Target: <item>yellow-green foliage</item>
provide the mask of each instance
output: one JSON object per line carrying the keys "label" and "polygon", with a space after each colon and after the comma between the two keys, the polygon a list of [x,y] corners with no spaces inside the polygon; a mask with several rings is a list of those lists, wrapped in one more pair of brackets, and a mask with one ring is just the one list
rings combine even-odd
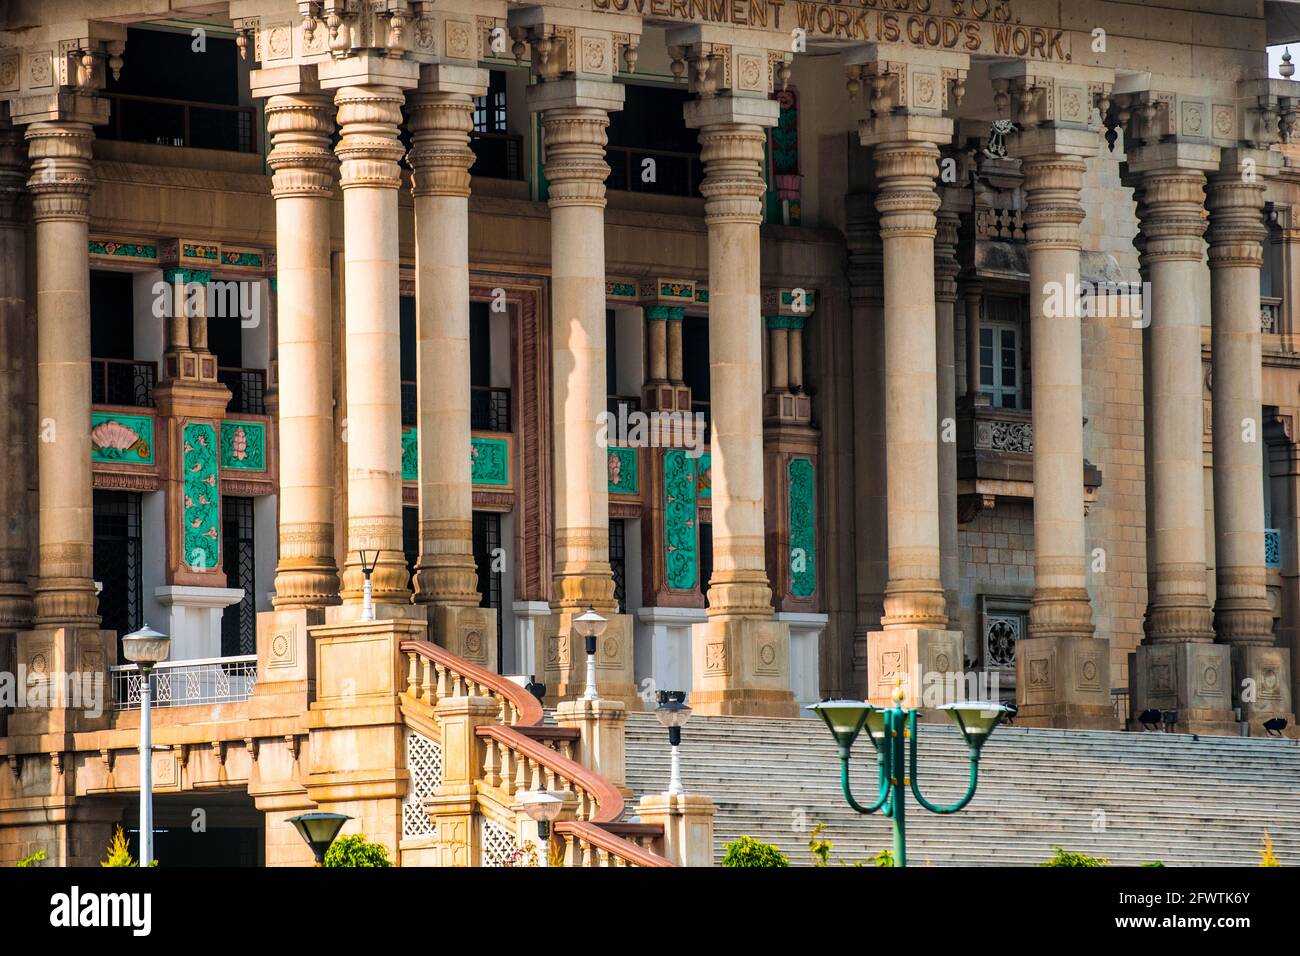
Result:
{"label": "yellow-green foliage", "polygon": [[108,858],[100,863],[101,867],[136,867],[137,863],[130,854],[126,837],[122,827],[118,825],[115,829],[108,848]]}
{"label": "yellow-green foliage", "polygon": [[1274,846],[1271,837],[1267,831],[1264,831],[1262,841],[1263,845],[1259,851],[1261,867],[1279,867],[1282,866],[1274,851]]}
{"label": "yellow-green foliage", "polygon": [[31,854],[18,860],[16,866],[20,868],[32,867],[47,859],[46,851],[42,848],[37,850]]}

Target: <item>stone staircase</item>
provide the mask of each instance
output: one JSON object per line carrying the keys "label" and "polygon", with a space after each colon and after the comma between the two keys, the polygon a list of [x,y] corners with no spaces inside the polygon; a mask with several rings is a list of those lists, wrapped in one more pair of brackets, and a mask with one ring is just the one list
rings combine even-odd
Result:
{"label": "stone staircase", "polygon": [[[909,865],[1035,865],[1051,856],[1053,846],[1109,858],[1117,866],[1160,860],[1167,865],[1256,865],[1263,832],[1268,830],[1282,865],[1300,865],[1300,740],[1205,737],[1167,734],[1036,730],[1000,727],[982,751],[979,791],[970,805],[958,814],[941,816],[926,812],[908,792],[907,817]],[[723,844],[745,833],[780,847],[795,865],[809,865],[808,834],[819,820],[833,845],[832,862],[866,860],[892,843],[891,821],[879,814],[863,817],[850,810],[841,796],[839,763],[830,734],[820,720],[694,716],[683,731],[682,772],[685,789],[706,794],[715,802],[715,859],[721,861]],[[967,749],[954,727],[927,723],[919,728],[918,775],[922,793],[933,803],[949,803],[964,794],[968,773]],[[638,796],[666,788],[669,772],[667,733],[649,712],[628,715],[626,742],[627,783]],[[875,800],[876,761],[871,743],[864,736],[854,745],[852,771],[855,798],[864,804]]]}

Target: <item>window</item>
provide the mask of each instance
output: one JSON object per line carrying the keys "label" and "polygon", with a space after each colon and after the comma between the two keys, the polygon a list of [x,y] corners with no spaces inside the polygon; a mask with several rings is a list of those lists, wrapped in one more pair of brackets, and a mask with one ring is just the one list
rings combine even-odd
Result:
{"label": "window", "polygon": [[142,627],[143,581],[142,561],[141,494],[132,492],[97,490],[93,492],[93,571],[95,580],[103,586],[99,596],[99,611],[104,629],[116,631],[119,639],[119,660],[123,660],[120,645],[120,637]]}
{"label": "window", "polygon": [[705,442],[710,441],[710,432],[707,426],[711,420],[710,409],[710,370],[709,331],[707,315],[695,315],[687,314],[682,321],[682,355],[684,384],[691,389],[692,411],[703,414],[706,425]]}
{"label": "window", "polygon": [[483,95],[475,98],[472,116],[471,147],[475,155],[475,161],[471,168],[471,176],[517,180],[523,179],[522,151],[522,137],[509,132],[507,122],[507,76],[504,71],[492,70],[490,74],[488,91]]}
{"label": "window", "polygon": [[609,557],[615,588],[615,598],[618,604],[619,613],[626,613],[627,584],[626,577],[626,547],[625,520],[610,518],[609,523]]}
{"label": "window", "polygon": [[991,396],[995,408],[1024,409],[1022,375],[1022,340],[1021,300],[1015,297],[991,296],[985,299],[985,308],[980,327],[980,391]]}
{"label": "window", "polygon": [[154,363],[134,361],[134,274],[127,272],[92,270],[90,274],[90,297],[92,372],[91,403],[102,404],[148,407],[153,405],[153,391],[157,371]]}
{"label": "window", "polygon": [[488,90],[484,95],[475,97],[472,118],[474,133],[503,133],[507,131],[506,106],[506,74],[502,71],[491,71]]}
{"label": "window", "polygon": [[414,589],[415,570],[419,555],[419,532],[418,507],[404,506],[402,510],[402,528],[403,550],[412,589]]}
{"label": "window", "polygon": [[981,597],[982,610],[981,623],[981,664],[984,671],[1016,672],[1016,644],[1027,636],[1027,624],[1030,601],[1022,598],[985,595]]}
{"label": "window", "polygon": [[497,632],[497,667],[501,666],[503,650],[502,573],[499,569],[502,563],[496,559],[501,555],[501,517],[498,513],[474,511],[472,517],[473,553],[478,572],[478,586],[481,597],[481,607],[496,608]]}
{"label": "window", "polygon": [[713,569],[713,552],[712,529],[711,523],[700,523],[699,528],[699,587],[707,600],[710,581]]}
{"label": "window", "polygon": [[693,197],[698,195],[703,172],[697,133],[685,125],[683,110],[688,94],[685,89],[632,84],[624,84],[625,100],[623,109],[610,114],[606,157],[611,170],[606,186],[611,189]]}
{"label": "window", "polygon": [[243,597],[236,603],[224,608],[221,626],[221,656],[226,657],[256,654],[256,590],[253,498],[223,495],[221,499],[223,526],[222,530],[223,564],[227,579],[227,587],[243,589]]}

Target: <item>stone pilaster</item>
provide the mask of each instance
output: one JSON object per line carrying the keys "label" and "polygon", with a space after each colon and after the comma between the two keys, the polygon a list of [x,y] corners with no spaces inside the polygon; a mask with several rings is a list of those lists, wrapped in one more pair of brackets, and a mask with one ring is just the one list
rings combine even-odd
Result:
{"label": "stone pilaster", "polygon": [[[22,130],[11,124],[0,106],[0,449],[7,479],[0,487],[0,512],[7,519],[0,523],[0,632],[14,631],[31,625],[32,599],[28,581],[30,529],[26,483],[19,478],[30,469],[32,451],[27,410],[30,338],[27,332],[27,293],[25,207],[23,198],[26,182],[26,150]],[[0,647],[0,656],[8,662],[7,648]]]}
{"label": "stone pilaster", "polygon": [[956,368],[955,315],[957,296],[957,279],[960,269],[956,256],[960,218],[957,212],[962,195],[959,191],[946,189],[936,219],[935,256],[934,260],[935,280],[937,406],[939,422],[938,460],[939,498],[940,574],[944,594],[949,631],[960,631],[960,573],[958,549],[956,409]]}
{"label": "stone pilaster", "polygon": [[1142,198],[1139,209],[1143,261],[1149,277],[1150,301],[1143,303],[1150,326],[1147,338],[1150,408],[1145,420],[1149,457],[1149,544],[1151,548],[1146,637],[1132,659],[1130,683],[1134,690],[1133,714],[1149,708],[1178,711],[1178,728],[1205,733],[1235,733],[1231,710],[1229,648],[1216,644],[1207,592],[1203,436],[1201,321],[1205,305],[1188,299],[1202,286],[1202,271],[1207,268],[1204,237],[1206,229],[1205,196],[1206,172],[1219,168],[1219,148],[1174,142],[1141,146],[1131,152],[1128,162],[1130,175],[1141,176]]}
{"label": "stone pilaster", "polygon": [[705,198],[709,253],[710,386],[713,412],[711,426],[714,571],[708,589],[708,622],[695,625],[692,650],[695,676],[692,705],[702,713],[793,714],[794,706],[789,687],[789,627],[775,620],[765,561],[763,419],[760,398],[763,392],[760,239],[764,185],[762,171],[765,131],[777,121],[778,106],[773,100],[730,95],[708,96],[686,104],[686,125],[698,129],[706,175],[700,190]]}
{"label": "stone pilaster", "polygon": [[341,136],[335,146],[344,198],[344,263],[347,420],[344,433],[347,455],[348,523],[342,597],[344,604],[359,607],[362,602],[361,552],[379,552],[372,582],[375,603],[405,605],[411,599],[402,541],[399,292],[398,265],[398,194],[404,150],[397,137],[405,94],[391,77],[347,77],[334,93]]}
{"label": "stone pilaster", "polygon": [[420,557],[417,563],[415,601],[428,607],[433,639],[457,655],[495,671],[496,617],[490,609],[482,608],[472,541],[471,413],[468,230],[469,169],[475,159],[469,144],[474,96],[487,90],[487,72],[476,68],[436,65],[423,68],[420,89],[409,100],[408,121],[413,143],[407,158],[413,172],[416,251],[417,371],[419,456]]}
{"label": "stone pilaster", "polygon": [[93,541],[90,424],[90,357],[88,226],[92,186],[90,165],[94,123],[103,121],[99,100],[88,100],[71,118],[33,122],[25,130],[32,172],[28,182],[36,234],[36,277],[38,430],[50,437],[38,445],[40,519],[39,526],[39,580],[35,590],[35,618],[38,627],[97,627],[99,620],[93,577]]}
{"label": "stone pilaster", "polygon": [[[330,98],[312,82],[268,97],[266,115],[273,146],[268,156],[276,210],[277,246],[277,336],[280,466],[279,525],[279,561],[276,569],[274,607],[282,611],[338,604],[339,580],[334,556],[335,426],[333,410],[330,250],[330,206],[336,190],[337,162],[330,147],[333,119]],[[259,71],[254,81],[272,78]]]}
{"label": "stone pilaster", "polygon": [[1225,149],[1220,170],[1210,177],[1207,201],[1210,216],[1208,260],[1211,272],[1213,466],[1216,593],[1214,624],[1218,641],[1230,645],[1233,661],[1233,702],[1253,725],[1283,713],[1293,720],[1287,675],[1291,669],[1288,650],[1274,646],[1272,611],[1267,592],[1264,541],[1262,382],[1259,307],[1262,244],[1268,235],[1263,220],[1265,189],[1264,174],[1277,168],[1276,154],[1264,149]]}

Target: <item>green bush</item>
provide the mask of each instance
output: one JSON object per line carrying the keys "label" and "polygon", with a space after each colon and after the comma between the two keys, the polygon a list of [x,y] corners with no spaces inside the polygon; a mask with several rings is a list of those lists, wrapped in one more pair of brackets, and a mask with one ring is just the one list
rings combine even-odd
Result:
{"label": "green bush", "polygon": [[42,848],[37,850],[30,855],[19,859],[16,864],[16,867],[21,868],[33,867],[47,859],[46,851]]}
{"label": "green bush", "polygon": [[363,833],[338,837],[331,846],[325,856],[323,866],[328,867],[392,867],[386,848],[383,844],[369,842]]}
{"label": "green bush", "polygon": [[1101,867],[1109,865],[1110,861],[1106,858],[1095,857],[1069,851],[1055,845],[1053,858],[1038,864],[1042,867]]}
{"label": "green bush", "polygon": [[895,867],[895,862],[892,850],[886,848],[880,850],[872,859],[876,867]]}
{"label": "green bush", "polygon": [[724,844],[725,855],[721,864],[725,867],[789,867],[789,860],[776,846],[768,844],[746,835],[733,842]]}

